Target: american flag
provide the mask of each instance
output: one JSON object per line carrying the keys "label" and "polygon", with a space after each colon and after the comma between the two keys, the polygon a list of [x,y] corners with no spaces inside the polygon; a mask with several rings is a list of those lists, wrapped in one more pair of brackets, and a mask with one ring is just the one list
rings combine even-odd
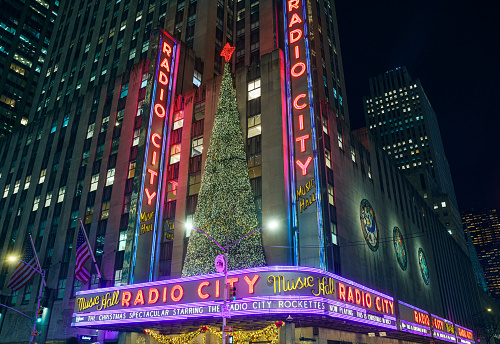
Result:
{"label": "american flag", "polygon": [[28,242],[23,256],[21,259],[21,261],[16,267],[7,287],[15,291],[19,290],[27,284],[34,276],[37,272],[34,267],[37,261],[31,242]]}
{"label": "american flag", "polygon": [[90,276],[89,271],[85,268],[84,263],[88,260],[90,256],[90,252],[87,244],[82,223],[80,221],[80,227],[78,236],[77,240],[76,251],[76,260],[75,273],[75,277],[79,282],[85,283],[89,280]]}

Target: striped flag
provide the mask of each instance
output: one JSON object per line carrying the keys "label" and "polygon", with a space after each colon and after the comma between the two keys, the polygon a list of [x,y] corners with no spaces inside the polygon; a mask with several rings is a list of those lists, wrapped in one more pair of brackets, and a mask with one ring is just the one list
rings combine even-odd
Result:
{"label": "striped flag", "polygon": [[85,268],[84,264],[90,257],[90,252],[86,240],[83,226],[80,221],[80,227],[78,236],[77,240],[76,251],[76,260],[75,273],[75,277],[79,282],[85,283],[89,280],[90,276],[89,271]]}
{"label": "striped flag", "polygon": [[21,259],[21,261],[16,267],[7,287],[15,291],[19,290],[27,284],[34,276],[37,272],[34,267],[36,263],[36,255],[30,242],[28,242],[23,256]]}

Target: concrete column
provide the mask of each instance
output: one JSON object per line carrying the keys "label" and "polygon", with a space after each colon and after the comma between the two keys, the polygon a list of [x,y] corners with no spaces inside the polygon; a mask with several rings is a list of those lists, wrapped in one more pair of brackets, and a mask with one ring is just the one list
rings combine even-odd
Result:
{"label": "concrete column", "polygon": [[295,344],[295,324],[293,323],[285,322],[284,326],[279,329],[279,344]]}

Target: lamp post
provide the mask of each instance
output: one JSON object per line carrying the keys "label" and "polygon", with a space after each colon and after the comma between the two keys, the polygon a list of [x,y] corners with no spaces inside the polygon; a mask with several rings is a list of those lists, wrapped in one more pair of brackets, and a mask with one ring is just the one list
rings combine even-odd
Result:
{"label": "lamp post", "polygon": [[35,316],[33,319],[33,329],[31,334],[30,343],[33,343],[34,335],[35,330],[36,332],[36,326],[38,318],[38,312],[39,312],[42,295],[43,289],[44,284],[45,286],[45,270],[40,270],[36,268],[24,261],[15,257],[9,257],[9,261],[13,262],[16,261],[20,262],[26,265],[42,276],[42,280],[40,286],[39,292],[38,293],[37,306]]}
{"label": "lamp post", "polygon": [[222,330],[222,344],[225,344],[226,340],[226,333],[225,329],[227,322],[227,290],[228,286],[227,284],[228,262],[228,257],[229,249],[239,243],[244,239],[254,233],[265,228],[274,229],[277,225],[276,221],[271,221],[268,226],[258,228],[248,233],[239,239],[232,243],[228,245],[228,237],[226,237],[226,243],[224,247],[217,242],[217,241],[204,231],[196,228],[191,225],[193,224],[186,224],[186,228],[197,231],[203,234],[214,242],[224,253],[224,287],[223,306],[221,314],[223,319]]}

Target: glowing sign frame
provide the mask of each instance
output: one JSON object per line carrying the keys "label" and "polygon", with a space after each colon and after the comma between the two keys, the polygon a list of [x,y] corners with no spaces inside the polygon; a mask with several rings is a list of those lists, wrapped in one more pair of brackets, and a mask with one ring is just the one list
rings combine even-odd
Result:
{"label": "glowing sign frame", "polygon": [[[414,306],[398,300],[399,304],[399,311],[400,325],[399,330],[405,332],[416,334],[421,336],[432,337],[430,318],[430,313]],[[405,316],[408,312],[404,309],[407,308],[413,314],[417,313],[426,316],[429,322],[429,326],[416,322],[415,317]]]}
{"label": "glowing sign frame", "polygon": [[[137,219],[134,240],[130,278],[130,284],[134,281],[139,236],[152,231],[152,236],[150,252],[149,275],[149,282],[154,278],[156,244],[158,233],[158,220],[161,224],[161,215],[163,196],[162,192],[163,172],[167,134],[166,126],[169,122],[173,109],[171,105],[175,91],[180,46],[176,40],[163,30],[159,30],[160,34],[154,81],[153,86],[149,120],[145,145],[145,152],[138,206],[137,211]],[[145,185],[148,172],[151,192]],[[146,219],[153,222],[147,224],[141,223],[141,219]],[[143,203],[145,195],[148,203]],[[159,142],[161,138],[161,149]]]}

